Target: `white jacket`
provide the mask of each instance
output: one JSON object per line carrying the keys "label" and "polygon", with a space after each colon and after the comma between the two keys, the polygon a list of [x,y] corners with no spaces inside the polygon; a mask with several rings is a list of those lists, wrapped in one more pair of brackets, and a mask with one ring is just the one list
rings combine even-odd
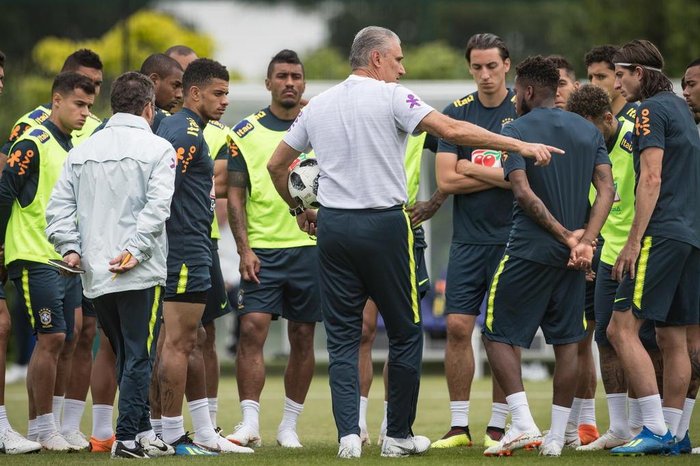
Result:
{"label": "white jacket", "polygon": [[[111,117],[104,129],[94,134],[79,146],[70,151],[60,178],[54,188],[46,212],[48,239],[62,256],[72,250],[81,255],[81,265],[86,271],[82,278],[85,297],[92,298],[114,292],[145,289],[158,285],[165,285],[167,272],[166,259],[168,250],[165,223],[170,214],[170,206],[174,188],[176,157],[173,147],[168,141],[153,134],[146,120],[136,115],[117,113]],[[109,270],[109,261],[126,248],[140,264],[112,280],[113,274]]]}

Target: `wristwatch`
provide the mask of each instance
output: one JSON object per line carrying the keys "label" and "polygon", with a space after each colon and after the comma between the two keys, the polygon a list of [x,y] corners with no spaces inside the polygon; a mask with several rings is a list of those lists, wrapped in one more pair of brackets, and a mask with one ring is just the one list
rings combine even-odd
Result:
{"label": "wristwatch", "polygon": [[296,217],[301,214],[307,209],[301,205],[299,205],[294,208],[289,208],[289,212],[291,216]]}

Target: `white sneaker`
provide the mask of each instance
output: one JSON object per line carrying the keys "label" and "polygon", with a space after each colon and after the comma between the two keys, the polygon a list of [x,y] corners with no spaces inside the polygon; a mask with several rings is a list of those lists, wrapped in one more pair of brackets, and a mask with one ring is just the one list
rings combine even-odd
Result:
{"label": "white sneaker", "polygon": [[565,439],[564,445],[566,448],[570,448],[575,449],[581,446],[581,442],[577,432],[574,434],[570,434],[567,432]]}
{"label": "white sneaker", "polygon": [[403,457],[411,455],[417,455],[425,453],[430,448],[431,442],[427,437],[421,436],[410,436],[404,439],[388,437],[386,436],[382,445],[381,454],[382,457]]}
{"label": "white sneaker", "polygon": [[513,450],[525,448],[527,449],[537,447],[542,444],[542,435],[538,428],[534,427],[533,429],[524,432],[514,431],[514,429],[508,430],[498,444],[487,448],[484,452],[484,456],[511,456]]}
{"label": "white sneaker", "polygon": [[262,441],[258,430],[252,427],[242,423],[240,423],[234,428],[234,432],[225,437],[227,440],[237,445],[245,447],[247,446],[256,448],[262,446]]}
{"label": "white sneaker", "polygon": [[283,430],[278,430],[276,439],[279,446],[286,448],[301,448],[304,446],[300,443],[297,432],[291,429],[285,429]]}
{"label": "white sneaker", "polygon": [[211,439],[204,441],[200,441],[195,434],[194,444],[205,449],[222,454],[238,453],[247,454],[255,453],[252,448],[241,446],[218,435]]}
{"label": "white sneaker", "polygon": [[615,447],[623,445],[630,441],[630,438],[623,438],[616,436],[610,429],[597,439],[587,445],[583,445],[576,448],[577,451],[595,451],[602,450],[611,449]]}
{"label": "white sneaker", "polygon": [[142,437],[137,441],[141,446],[147,455],[152,458],[157,457],[167,456],[174,455],[175,451],[173,447],[165,442],[160,438],[156,436],[157,437],[154,439],[150,439],[146,437]]}
{"label": "white sneaker", "polygon": [[44,438],[40,435],[38,438],[38,442],[41,444],[42,448],[50,451],[54,451],[69,452],[78,451],[78,448],[70,444],[60,433],[56,431]]}
{"label": "white sneaker", "polygon": [[37,442],[31,441],[25,438],[15,431],[10,428],[0,433],[0,452],[7,454],[21,454],[38,452],[42,449],[42,445]]}
{"label": "white sneaker", "polygon": [[691,454],[700,454],[700,447],[697,447],[692,449]]}
{"label": "white sneaker", "polygon": [[340,443],[338,452],[337,457],[343,459],[361,458],[362,444],[361,440],[359,436],[355,434],[351,434],[340,439]]}
{"label": "white sneaker", "polygon": [[370,437],[368,432],[366,428],[361,427],[360,434],[361,442],[363,447],[365,446],[369,446],[371,443]]}
{"label": "white sneaker", "polygon": [[77,430],[65,433],[60,433],[68,443],[78,451],[85,450],[89,448],[90,444],[86,436],[81,432]]}
{"label": "white sneaker", "polygon": [[561,456],[563,446],[557,441],[548,441],[540,446],[539,451],[539,456],[557,457]]}

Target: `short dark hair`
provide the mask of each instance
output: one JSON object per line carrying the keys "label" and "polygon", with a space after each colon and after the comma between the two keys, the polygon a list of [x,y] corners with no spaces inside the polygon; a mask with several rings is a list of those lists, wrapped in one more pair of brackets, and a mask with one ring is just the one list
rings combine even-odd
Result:
{"label": "short dark hair", "polygon": [[74,92],[76,89],[80,89],[89,95],[94,95],[96,90],[93,81],[89,78],[81,74],[71,71],[67,72],[62,72],[56,76],[53,82],[51,90],[51,94],[58,93],[62,95],[67,95]]}
{"label": "short dark hair", "polygon": [[686,70],[692,67],[699,66],[700,66],[700,58],[697,58],[687,65]]}
{"label": "short dark hair", "polygon": [[575,72],[573,67],[569,61],[564,57],[560,55],[552,55],[545,57],[554,63],[557,69],[564,69],[565,71],[572,81],[576,81]]}
{"label": "short dark hair", "polygon": [[185,45],[175,45],[168,48],[164,53],[165,55],[169,56],[173,54],[185,56],[197,53],[193,49]]}
{"label": "short dark hair", "polygon": [[467,62],[470,62],[470,55],[472,50],[485,50],[493,48],[497,48],[502,59],[503,60],[509,58],[509,51],[501,37],[491,33],[479,33],[470,37],[467,42],[465,56]]}
{"label": "short dark hair", "polygon": [[643,40],[633,40],[623,45],[614,55],[613,60],[615,64],[632,71],[638,66],[642,68],[643,72],[641,82],[641,98],[645,99],[663,91],[672,91],[673,87],[672,83],[663,73],[664,60],[662,55],[658,49],[651,41]]}
{"label": "short dark hair", "polygon": [[609,69],[614,70],[613,57],[620,47],[608,44],[599,46],[593,48],[585,54],[584,59],[585,66],[588,67],[594,63],[603,62],[608,64]]}
{"label": "short dark hair", "polygon": [[61,72],[72,71],[77,71],[81,66],[83,67],[101,70],[104,68],[99,56],[91,50],[87,49],[79,49],[68,56],[65,61],[61,70]]}
{"label": "short dark hair", "polygon": [[557,67],[553,61],[540,55],[528,57],[516,66],[516,78],[519,83],[539,88],[550,92],[552,96],[556,95],[559,79],[559,72]]}
{"label": "short dark hair", "polygon": [[287,49],[284,49],[277,53],[271,60],[268,66],[267,73],[267,77],[271,79],[273,70],[275,64],[282,63],[290,64],[301,65],[302,70],[302,74],[304,74],[304,69],[303,64],[295,51]]}
{"label": "short dark hair", "polygon": [[148,77],[152,74],[156,74],[162,78],[169,76],[176,70],[182,71],[181,65],[174,59],[166,54],[156,53],[148,56],[144,61],[141,67],[140,72]]}
{"label": "short dark hair", "polygon": [[188,66],[183,75],[183,88],[186,95],[192,86],[202,87],[206,85],[213,79],[220,79],[225,81],[229,81],[229,74],[225,66],[216,61],[206,58],[198,58]]}
{"label": "short dark hair", "polygon": [[146,105],[154,101],[155,97],[154,84],[148,77],[143,74],[136,72],[126,72],[118,77],[112,84],[110,97],[112,113],[127,113],[135,115],[141,115]]}
{"label": "short dark hair", "polygon": [[4,68],[5,64],[5,55],[1,50],[0,53],[0,67],[3,68]]}
{"label": "short dark hair", "polygon": [[566,109],[571,112],[576,113],[585,118],[589,118],[593,120],[598,120],[605,116],[606,113],[612,113],[610,98],[607,92],[597,86],[590,84],[585,84],[578,89],[571,93],[566,105]]}

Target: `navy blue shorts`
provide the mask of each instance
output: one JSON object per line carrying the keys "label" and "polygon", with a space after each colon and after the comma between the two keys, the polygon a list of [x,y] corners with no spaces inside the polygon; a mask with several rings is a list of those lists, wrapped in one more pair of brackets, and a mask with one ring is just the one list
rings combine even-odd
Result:
{"label": "navy blue shorts", "polygon": [[446,292],[445,314],[463,314],[476,316],[480,314],[480,308],[492,278],[505,251],[505,245],[483,245],[456,243],[451,243],[446,280]]}
{"label": "navy blue shorts", "polygon": [[[211,287],[210,267],[206,266],[193,266],[189,267],[185,264],[181,264],[178,270],[169,268],[166,280],[165,301],[178,301],[177,295],[186,295],[196,293],[206,293]],[[190,302],[189,300],[184,302]]]}
{"label": "navy blue shorts", "polygon": [[425,259],[425,251],[427,247],[424,230],[422,226],[419,226],[413,230],[414,236],[414,255],[416,263],[416,277],[418,281],[418,291],[421,298],[430,290],[430,280],[426,262]]}
{"label": "navy blue shorts", "polygon": [[[700,317],[700,250],[687,243],[666,238],[646,236],[642,241],[642,247],[637,263],[635,279],[631,280],[627,275],[622,282],[615,298],[614,311],[625,311],[631,308],[637,318],[654,321],[656,326],[677,326],[698,324]],[[631,302],[622,300],[617,299],[631,296]]]}
{"label": "navy blue shorts", "polygon": [[321,321],[321,315],[318,273],[319,268],[317,247],[312,246],[278,249],[254,249],[254,253],[258,256],[261,264],[258,276],[260,283],[242,280],[238,296],[237,310],[240,315],[252,312],[270,313],[276,318],[280,316],[290,321],[311,323]]}
{"label": "navy blue shorts", "polygon": [[[595,306],[596,278],[592,281],[586,281],[585,302],[585,317],[587,321],[596,321]],[[595,251],[592,262],[592,270],[597,272],[599,267],[602,248],[604,242],[602,238],[599,238],[596,251]]]}
{"label": "navy blue shorts", "polygon": [[224,279],[222,274],[218,252],[217,240],[212,238],[212,266],[210,267],[211,287],[207,293],[207,300],[204,312],[201,320],[203,324],[207,324],[218,318],[231,312],[232,309],[228,300]]}
{"label": "navy blue shorts", "polygon": [[585,338],[586,328],[583,309],[585,294],[585,276],[584,272],[559,268],[541,264],[513,256],[504,255],[491,282],[487,303],[487,313],[483,333],[487,339],[525,348],[529,348],[539,327],[541,327],[547,343],[554,345],[575,343]]}
{"label": "navy blue shorts", "polygon": [[[621,302],[631,303],[631,296],[622,296],[623,290],[618,290],[621,284],[612,278],[612,265],[607,264],[600,262],[597,272],[595,284],[595,341],[600,346],[610,347],[611,345],[607,337],[606,331],[612,316],[614,301]],[[639,336],[641,341],[645,348],[652,350],[658,349],[655,333],[655,327],[653,321],[645,321],[640,329]]]}

